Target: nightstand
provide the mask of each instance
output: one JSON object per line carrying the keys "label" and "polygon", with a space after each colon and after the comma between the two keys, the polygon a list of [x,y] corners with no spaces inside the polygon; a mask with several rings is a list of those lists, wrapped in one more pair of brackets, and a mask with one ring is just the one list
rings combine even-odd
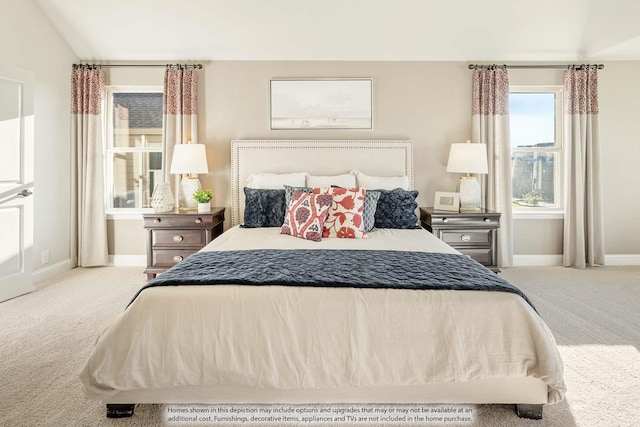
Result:
{"label": "nightstand", "polygon": [[500,226],[500,213],[485,209],[475,212],[458,212],[439,210],[429,207],[420,207],[420,220],[423,227],[460,252],[470,257],[495,272],[500,272],[497,263],[497,232]]}
{"label": "nightstand", "polygon": [[203,214],[199,213],[155,213],[143,214],[144,222],[144,227],[147,231],[147,266],[144,272],[150,280],[202,248],[223,232],[224,214],[225,208],[212,208],[210,213]]}

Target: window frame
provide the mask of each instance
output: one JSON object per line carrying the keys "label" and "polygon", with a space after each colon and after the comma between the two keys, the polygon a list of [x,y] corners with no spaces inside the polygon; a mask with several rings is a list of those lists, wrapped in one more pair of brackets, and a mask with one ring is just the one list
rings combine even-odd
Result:
{"label": "window frame", "polygon": [[559,85],[510,85],[508,94],[517,93],[555,93],[555,143],[553,147],[523,147],[521,148],[510,146],[510,157],[515,153],[519,152],[532,153],[554,153],[556,157],[554,175],[554,197],[557,206],[540,208],[541,207],[512,206],[512,214],[514,218],[523,219],[553,219],[564,218],[564,199],[566,183],[565,170],[565,155],[566,145],[564,135],[564,105],[563,86]]}
{"label": "window frame", "polygon": [[149,213],[153,212],[153,208],[121,208],[113,207],[113,184],[114,180],[113,159],[115,154],[120,153],[139,153],[162,152],[163,159],[165,155],[165,148],[163,143],[160,149],[156,149],[137,147],[116,147],[114,144],[114,134],[113,130],[114,116],[113,93],[163,93],[163,86],[155,85],[107,85],[105,88],[105,95],[103,121],[104,146],[105,208],[107,219],[141,219],[142,213]]}

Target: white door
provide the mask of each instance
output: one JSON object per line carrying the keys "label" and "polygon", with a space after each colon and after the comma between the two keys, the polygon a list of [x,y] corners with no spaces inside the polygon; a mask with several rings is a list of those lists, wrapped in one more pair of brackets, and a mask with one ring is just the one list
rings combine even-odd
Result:
{"label": "white door", "polygon": [[33,132],[34,127],[33,104],[33,75],[28,72],[0,66],[0,302],[33,291],[32,269],[33,223]]}

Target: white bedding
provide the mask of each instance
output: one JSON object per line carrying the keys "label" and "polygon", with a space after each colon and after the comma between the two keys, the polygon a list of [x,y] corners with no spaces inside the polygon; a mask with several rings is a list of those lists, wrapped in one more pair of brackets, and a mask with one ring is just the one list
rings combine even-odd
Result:
{"label": "white bedding", "polygon": [[[548,386],[547,403],[555,403],[563,399],[562,363],[552,334],[537,313],[518,295],[504,292],[289,287],[224,285],[209,286],[156,287],[145,290],[102,334],[80,375],[87,397],[105,402],[122,391],[210,386],[297,391],[322,390],[330,395],[332,390],[381,389],[435,383],[469,382],[499,378],[538,378]],[[234,226],[202,250],[210,251],[269,248],[282,249],[384,249],[410,251],[457,252],[424,230],[377,230],[367,239],[324,239],[319,243],[279,234],[279,228],[243,229]]]}

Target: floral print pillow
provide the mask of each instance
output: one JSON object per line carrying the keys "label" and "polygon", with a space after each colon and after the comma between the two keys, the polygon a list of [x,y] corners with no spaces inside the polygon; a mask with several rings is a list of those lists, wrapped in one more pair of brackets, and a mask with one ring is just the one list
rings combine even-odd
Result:
{"label": "floral print pillow", "polygon": [[286,234],[314,241],[321,241],[325,222],[332,204],[333,197],[328,194],[312,194],[303,192],[299,190],[295,190],[291,197],[281,230],[281,234]]}
{"label": "floral print pillow", "polygon": [[347,188],[332,187],[330,188],[314,188],[314,194],[330,194],[333,198],[332,207],[326,220],[324,226],[323,237],[354,238],[365,238],[366,234],[363,216],[366,190],[358,188],[347,189]]}

